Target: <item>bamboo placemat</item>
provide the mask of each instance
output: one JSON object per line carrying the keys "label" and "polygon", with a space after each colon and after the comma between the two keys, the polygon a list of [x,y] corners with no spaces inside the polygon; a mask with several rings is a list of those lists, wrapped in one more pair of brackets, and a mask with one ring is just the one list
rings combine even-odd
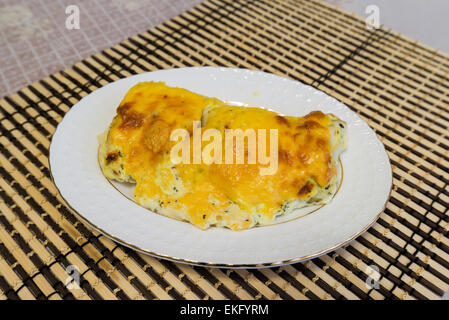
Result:
{"label": "bamboo placemat", "polygon": [[[449,106],[449,57],[384,28],[369,30],[361,19],[319,1],[268,0],[256,1],[208,0],[193,9],[159,26],[78,63],[68,70],[55,74],[0,100],[0,211],[0,299],[323,299],[437,299],[449,288],[449,219],[447,212],[449,205]],[[218,65],[262,70],[289,77],[317,87],[346,104],[368,122],[385,145],[393,165],[394,186],[390,200],[377,223],[359,238],[339,250],[304,263],[270,269],[248,270],[211,269],[174,263],[143,255],[115,243],[81,223],[64,204],[50,178],[48,167],[48,147],[56,126],[70,107],[86,95],[107,83],[141,72],[194,65]],[[77,265],[81,274],[80,289],[66,287],[66,267]],[[371,265],[378,267],[380,276],[378,289],[369,287]]]}

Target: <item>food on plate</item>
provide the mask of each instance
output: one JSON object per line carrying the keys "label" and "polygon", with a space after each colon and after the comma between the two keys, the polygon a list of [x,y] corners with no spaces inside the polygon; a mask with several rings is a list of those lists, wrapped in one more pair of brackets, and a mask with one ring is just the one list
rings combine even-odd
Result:
{"label": "food on plate", "polygon": [[[329,203],[339,186],[339,155],[346,147],[346,123],[333,115],[314,111],[302,117],[285,116],[262,108],[231,105],[221,100],[200,95],[181,88],[170,87],[161,82],[142,82],[131,88],[117,108],[117,113],[106,132],[102,136],[99,158],[103,173],[108,179],[136,184],[134,195],[136,202],[146,208],[169,217],[187,221],[203,229],[215,226],[239,230],[272,223],[276,217],[287,214],[297,208]],[[244,146],[240,148],[238,142],[239,137]]]}

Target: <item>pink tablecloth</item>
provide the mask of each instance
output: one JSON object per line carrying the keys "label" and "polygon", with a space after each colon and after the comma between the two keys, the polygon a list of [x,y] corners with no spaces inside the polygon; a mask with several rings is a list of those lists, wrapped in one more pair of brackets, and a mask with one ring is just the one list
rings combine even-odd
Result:
{"label": "pink tablecloth", "polygon": [[[42,78],[72,65],[76,62],[133,35],[144,31],[169,19],[201,2],[201,0],[64,0],[57,1],[50,0],[0,0],[0,97],[11,94],[25,86]],[[80,29],[74,29],[70,30],[66,28],[66,20],[73,11],[66,15],[66,8],[70,5],[76,5],[79,9],[79,21]]]}

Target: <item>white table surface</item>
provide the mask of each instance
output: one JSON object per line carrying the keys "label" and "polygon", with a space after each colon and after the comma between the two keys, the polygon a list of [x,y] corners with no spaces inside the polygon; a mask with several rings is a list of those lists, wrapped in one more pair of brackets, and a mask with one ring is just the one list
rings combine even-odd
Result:
{"label": "white table surface", "polygon": [[412,38],[432,47],[449,54],[449,38],[447,35],[449,28],[449,20],[447,17],[449,13],[449,0],[324,0],[327,2],[363,17],[369,16],[365,11],[368,5],[375,5],[379,8],[380,18],[380,24],[399,32],[408,37]]}

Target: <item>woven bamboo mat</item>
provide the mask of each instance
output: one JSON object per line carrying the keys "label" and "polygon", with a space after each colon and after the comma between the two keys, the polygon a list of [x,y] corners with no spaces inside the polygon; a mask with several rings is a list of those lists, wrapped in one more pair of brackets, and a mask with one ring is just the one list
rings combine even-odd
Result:
{"label": "woven bamboo mat", "polygon": [[[46,78],[0,101],[0,299],[319,299],[438,299],[449,287],[449,186],[449,57],[384,28],[368,30],[363,20],[318,1],[268,0],[255,1],[208,0],[193,9],[163,24],[76,64],[72,68]],[[86,95],[107,83],[141,72],[194,65],[215,65],[257,69],[289,77],[317,87],[346,104],[368,122],[385,145],[393,165],[394,186],[390,200],[377,223],[359,238],[339,250],[304,263],[270,269],[248,270],[213,269],[183,265],[149,257],[117,244],[87,227],[72,214],[62,201],[50,179],[47,156],[50,140],[56,126],[70,107]],[[81,273],[79,289],[66,287],[66,267],[76,265]],[[380,276],[378,289],[369,287],[370,265],[378,266]]]}

